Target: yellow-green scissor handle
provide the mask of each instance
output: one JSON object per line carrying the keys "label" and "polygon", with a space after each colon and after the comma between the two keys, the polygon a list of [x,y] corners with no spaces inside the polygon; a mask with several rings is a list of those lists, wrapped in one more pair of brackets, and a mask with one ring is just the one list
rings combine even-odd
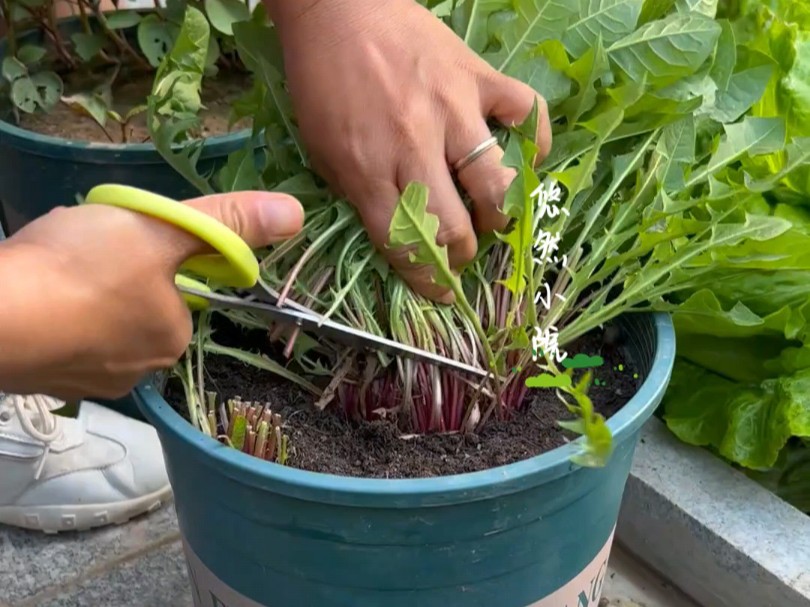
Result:
{"label": "yellow-green scissor handle", "polygon": [[[167,222],[199,238],[215,250],[217,254],[194,256],[181,265],[181,269],[201,276],[221,285],[239,288],[249,288],[256,285],[260,274],[258,261],[247,243],[236,233],[213,217],[175,200],[133,187],[115,184],[104,184],[92,188],[85,198],[85,203],[115,206],[148,215]],[[175,279],[176,284],[201,291],[211,291],[206,285],[179,273]],[[203,309],[209,306],[204,298],[183,294],[187,304],[193,309]]]}

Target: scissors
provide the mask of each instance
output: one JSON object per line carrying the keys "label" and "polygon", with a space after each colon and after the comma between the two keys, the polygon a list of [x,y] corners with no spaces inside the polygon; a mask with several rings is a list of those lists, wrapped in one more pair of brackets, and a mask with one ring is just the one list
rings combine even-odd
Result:
{"label": "scissors", "polygon": [[218,309],[237,309],[252,312],[268,321],[297,326],[306,331],[325,336],[352,348],[376,351],[436,365],[481,378],[489,377],[490,373],[483,369],[332,321],[308,308],[291,301],[278,306],[279,294],[261,279],[259,263],[250,247],[241,237],[215,218],[180,202],[137,188],[116,184],[103,184],[90,190],[84,200],[85,204],[102,204],[127,209],[163,220],[199,238],[215,250],[215,254],[195,256],[187,260],[180,269],[206,278],[214,283],[248,292],[248,297],[229,296],[215,292],[205,284],[180,273],[175,276],[175,283],[191,310]]}

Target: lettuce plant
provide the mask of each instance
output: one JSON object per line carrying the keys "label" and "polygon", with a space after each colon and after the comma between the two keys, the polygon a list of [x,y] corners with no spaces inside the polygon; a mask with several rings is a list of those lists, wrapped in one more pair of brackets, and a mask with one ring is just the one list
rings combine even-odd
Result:
{"label": "lettuce plant", "polygon": [[[672,294],[707,286],[716,263],[732,264],[756,256],[758,245],[781,236],[791,225],[783,218],[758,212],[757,198],[810,160],[810,140],[788,138],[782,118],[745,115],[759,99],[771,74],[769,63],[738,52],[730,24],[714,19],[718,3],[709,0],[515,0],[446,0],[426,5],[494,67],[531,85],[548,100],[554,131],[553,151],[539,169],[533,169],[535,112],[524,124],[499,129],[507,164],[519,173],[507,192],[504,211],[512,220],[508,232],[482,239],[478,256],[458,277],[449,272],[446,250],[436,244],[437,218],[426,211],[428,189],[414,182],[404,190],[391,224],[390,246],[411,246],[413,261],[434,267],[436,279],[452,287],[458,301],[452,306],[435,305],[412,293],[375,251],[349,202],[332,194],[309,169],[286,91],[277,43],[260,7],[249,19],[232,24],[239,56],[255,77],[254,88],[235,109],[235,117],[254,116],[254,142],[234,155],[217,175],[200,175],[195,166],[200,144],[173,146],[194,123],[194,108],[185,107],[178,91],[197,90],[204,75],[207,41],[206,20],[187,10],[185,51],[169,54],[159,72],[148,108],[153,137],[165,158],[204,193],[262,187],[297,195],[307,211],[305,230],[287,242],[261,253],[263,279],[282,293],[282,300],[298,302],[338,321],[493,370],[493,379],[480,385],[460,375],[411,361],[352,351],[281,326],[271,329],[270,337],[283,343],[286,363],[220,345],[209,331],[198,337],[198,366],[207,352],[234,356],[295,380],[315,392],[319,406],[336,405],[352,418],[395,417],[403,431],[421,433],[475,430],[493,416],[508,416],[521,408],[527,397],[527,378],[541,373],[568,380],[555,382],[578,418],[565,426],[586,436],[580,463],[599,464],[610,451],[610,433],[586,396],[589,375],[574,382],[543,336],[554,334],[561,350],[624,313],[673,309]],[[777,174],[751,176],[743,168],[749,160],[777,153],[787,159]],[[558,185],[563,198],[555,215],[538,209],[536,194]],[[564,264],[538,259],[537,244],[547,246],[550,234]],[[241,313],[228,313],[231,321],[261,329],[264,322]]]}

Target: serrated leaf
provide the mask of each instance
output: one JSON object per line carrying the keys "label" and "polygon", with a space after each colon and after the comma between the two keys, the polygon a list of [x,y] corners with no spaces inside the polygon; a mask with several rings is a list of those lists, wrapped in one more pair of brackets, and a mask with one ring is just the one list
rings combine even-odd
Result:
{"label": "serrated leaf", "polygon": [[525,52],[527,48],[535,46],[546,40],[559,38],[559,32],[564,30],[576,10],[576,6],[569,0],[528,0],[514,5],[514,12],[499,14],[501,18],[493,27],[495,36],[502,45],[502,56],[499,56],[499,64],[495,67],[502,72],[520,53]]}
{"label": "serrated leaf", "polygon": [[566,75],[576,82],[578,86],[578,92],[561,105],[561,110],[566,116],[570,130],[576,124],[583,115],[595,106],[597,98],[596,84],[603,76],[609,72],[609,64],[601,39],[597,39],[595,45],[571,65]]}
{"label": "serrated leaf", "polygon": [[205,10],[212,26],[217,30],[229,36],[233,35],[233,24],[237,22],[249,20],[250,16],[250,12],[248,8],[247,3],[241,0],[205,0]]}
{"label": "serrated leaf", "polygon": [[28,71],[25,65],[17,59],[13,57],[7,57],[3,59],[2,66],[2,74],[4,78],[10,82],[12,82],[27,75]]}
{"label": "serrated leaf", "polygon": [[106,15],[107,25],[114,30],[130,28],[140,23],[141,17],[135,10],[117,10],[111,12]]}
{"label": "serrated leaf", "polygon": [[30,44],[26,44],[19,48],[17,52],[17,59],[25,65],[29,65],[39,61],[46,55],[46,49],[41,46]]}
{"label": "serrated leaf", "polygon": [[720,25],[714,20],[698,14],[679,15],[674,14],[664,19],[646,24],[608,48],[608,54],[611,60],[615,62],[630,79],[639,80],[646,77],[649,82],[666,82],[681,78],[696,71],[712,53],[721,31]]}
{"label": "serrated leaf", "polygon": [[457,280],[450,269],[447,247],[436,244],[439,226],[439,217],[427,212],[428,200],[428,188],[421,183],[411,182],[404,190],[397,205],[389,227],[389,243],[386,248],[408,247],[412,249],[408,255],[413,264],[428,265],[434,268],[434,282],[442,286],[449,287]]}
{"label": "serrated leaf", "polygon": [[[245,21],[233,24],[239,56],[244,64],[264,85],[264,92],[271,98],[274,109],[272,120],[286,131],[302,163],[306,166],[307,158],[297,127],[292,120],[292,104],[283,82],[282,76],[275,62],[281,59],[279,46],[273,30],[264,24],[253,21]],[[266,128],[266,135],[271,136],[271,130]],[[268,108],[270,104],[264,103],[264,107]]]}
{"label": "serrated leaf", "polygon": [[594,45],[597,39],[601,37],[603,44],[608,45],[620,39],[635,29],[643,4],[643,0],[579,0],[579,11],[573,21],[566,29],[562,39],[568,52],[578,58]]}
{"label": "serrated leaf", "polygon": [[106,41],[104,34],[90,34],[82,32],[78,32],[71,36],[75,51],[83,61],[89,61],[102,49]]}

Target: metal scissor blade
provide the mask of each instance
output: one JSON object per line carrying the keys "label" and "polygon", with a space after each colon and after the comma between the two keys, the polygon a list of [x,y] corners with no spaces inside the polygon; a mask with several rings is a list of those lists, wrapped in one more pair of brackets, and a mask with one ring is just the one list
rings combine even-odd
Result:
{"label": "metal scissor blade", "polygon": [[205,292],[178,285],[178,289],[182,292],[202,298],[210,302],[212,308],[223,309],[238,309],[252,311],[269,320],[282,323],[295,325],[305,330],[329,337],[339,342],[357,349],[369,349],[428,363],[451,369],[482,378],[492,376],[486,370],[382,337],[371,334],[324,318],[315,314],[269,304],[211,292]]}

